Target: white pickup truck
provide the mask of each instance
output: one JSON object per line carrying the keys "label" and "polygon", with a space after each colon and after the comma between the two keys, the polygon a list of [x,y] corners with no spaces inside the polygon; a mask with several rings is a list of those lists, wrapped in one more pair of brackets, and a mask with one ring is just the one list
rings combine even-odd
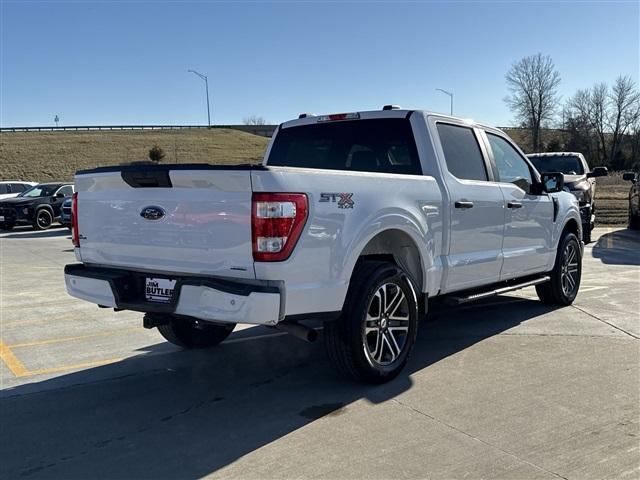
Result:
{"label": "white pickup truck", "polygon": [[73,240],[78,263],[64,268],[68,294],[107,307],[145,312],[144,327],[157,327],[166,340],[187,348],[211,347],[223,341],[238,323],[270,325],[311,341],[317,332],[303,321],[322,319],[327,353],[338,371],[360,382],[379,383],[390,380],[403,368],[415,342],[419,316],[426,312],[428,300],[440,295],[457,304],[533,285],[543,303],[570,305],[577,295],[581,276],[582,238],[580,213],[575,196],[562,191],[563,176],[559,173],[538,173],[520,149],[500,130],[453,117],[386,106],[384,110],[319,116],[306,115],[278,126],[261,166],[217,166],[198,164],[116,166],[76,172],[73,211]]}

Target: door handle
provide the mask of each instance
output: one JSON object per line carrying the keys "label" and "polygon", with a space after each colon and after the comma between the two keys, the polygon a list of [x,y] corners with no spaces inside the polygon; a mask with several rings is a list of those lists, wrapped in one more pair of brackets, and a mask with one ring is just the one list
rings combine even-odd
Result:
{"label": "door handle", "polygon": [[473,202],[469,201],[456,201],[454,204],[455,208],[466,209],[472,208],[474,206]]}
{"label": "door handle", "polygon": [[523,204],[519,202],[508,202],[507,205],[507,207],[513,209],[517,209],[522,208]]}

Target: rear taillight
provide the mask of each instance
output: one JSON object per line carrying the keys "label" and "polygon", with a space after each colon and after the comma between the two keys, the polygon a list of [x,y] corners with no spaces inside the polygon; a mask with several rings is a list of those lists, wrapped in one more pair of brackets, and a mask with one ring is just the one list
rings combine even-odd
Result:
{"label": "rear taillight", "polygon": [[80,242],[78,226],[78,194],[77,192],[72,195],[72,206],[71,210],[72,222],[72,242],[75,247],[80,247]]}
{"label": "rear taillight", "polygon": [[254,193],[252,197],[252,231],[253,257],[255,261],[284,261],[290,256],[303,229],[308,215],[308,203],[306,195],[297,193]]}

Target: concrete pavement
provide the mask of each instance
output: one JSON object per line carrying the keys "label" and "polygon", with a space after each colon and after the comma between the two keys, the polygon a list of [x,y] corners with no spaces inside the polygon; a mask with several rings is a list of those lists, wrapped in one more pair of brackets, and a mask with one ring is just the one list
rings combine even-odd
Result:
{"label": "concrete pavement", "polygon": [[338,379],[325,358],[321,342],[310,345],[268,329],[249,327],[235,332],[226,343],[211,351],[182,351],[162,341],[159,333],[142,329],[140,313],[108,311],[65,296],[61,266],[74,261],[67,230],[57,229],[46,232],[17,231],[0,235],[0,358],[0,478],[57,478],[431,478],[640,478],[640,234],[625,230],[597,229],[597,243],[586,247],[582,288],[574,306],[555,310],[536,301],[534,289],[455,309],[433,305],[430,321],[422,324],[415,350],[405,374],[380,388],[356,385]]}

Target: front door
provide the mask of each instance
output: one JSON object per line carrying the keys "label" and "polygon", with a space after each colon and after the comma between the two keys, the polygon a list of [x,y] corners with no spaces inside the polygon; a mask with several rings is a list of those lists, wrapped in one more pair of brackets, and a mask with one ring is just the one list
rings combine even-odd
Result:
{"label": "front door", "polygon": [[545,270],[553,254],[551,242],[553,223],[553,202],[549,194],[534,195],[529,192],[533,181],[533,174],[528,163],[516,148],[504,137],[486,132],[488,143],[493,161],[495,173],[504,197],[505,205],[505,226],[502,250],[504,259],[502,265],[501,280],[524,276]]}

